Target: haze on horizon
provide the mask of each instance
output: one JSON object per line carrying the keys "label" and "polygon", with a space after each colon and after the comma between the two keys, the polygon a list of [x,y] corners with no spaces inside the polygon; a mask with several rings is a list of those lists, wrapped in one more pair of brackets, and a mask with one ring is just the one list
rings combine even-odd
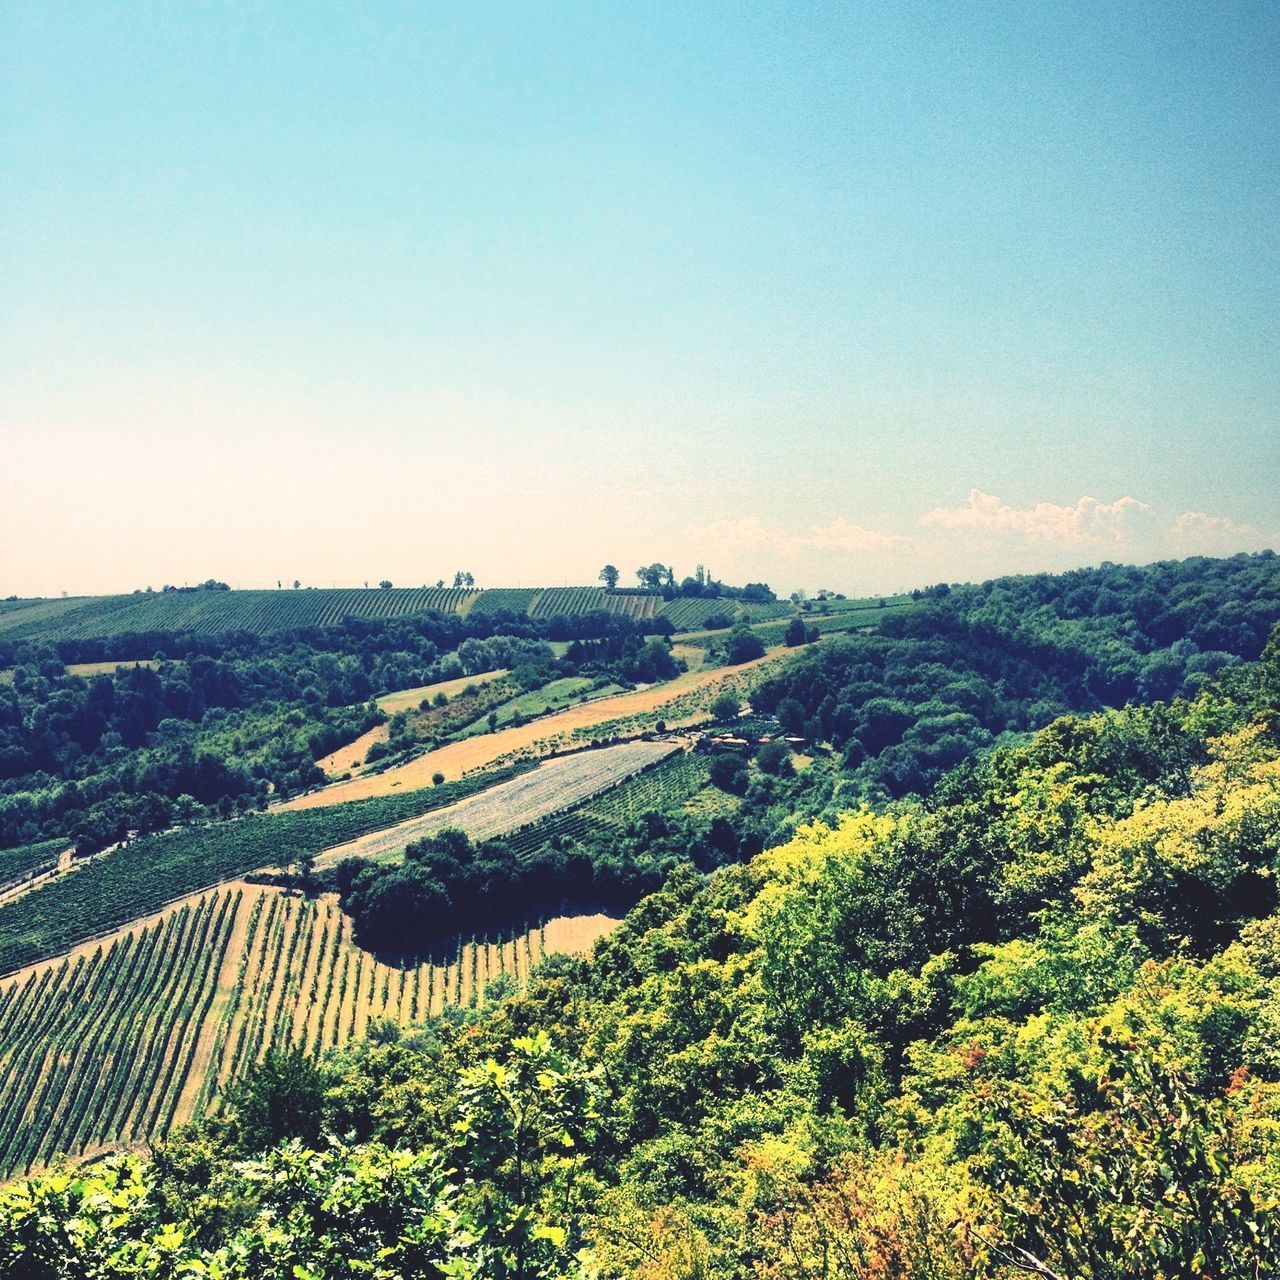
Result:
{"label": "haze on horizon", "polygon": [[1018,572],[1280,546],[1280,262],[1276,233],[1280,188],[1280,16],[1268,3],[939,7],[914,3],[601,6],[395,5],[158,6],[14,1],[0,18],[0,597],[96,593],[194,581],[421,584],[467,568],[481,585],[591,583],[602,563],[705,565],[722,579],[862,593]]}

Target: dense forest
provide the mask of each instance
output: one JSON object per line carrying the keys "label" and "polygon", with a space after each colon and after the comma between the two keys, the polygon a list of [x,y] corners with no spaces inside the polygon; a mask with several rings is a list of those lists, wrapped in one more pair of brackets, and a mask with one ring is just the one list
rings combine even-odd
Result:
{"label": "dense forest", "polygon": [[844,768],[868,797],[884,799],[928,791],[944,772],[1010,733],[1036,729],[1058,715],[1189,696],[1232,664],[1257,658],[1280,612],[1280,559],[1269,552],[1223,560],[1197,559],[1138,567],[1112,565],[1065,574],[998,579],[980,586],[933,590],[916,609],[887,618],[876,632],[823,645],[763,685],[752,698],[755,708],[774,713],[789,732],[829,741],[843,754]]}
{"label": "dense forest", "polygon": [[[1170,699],[1064,717],[953,765],[927,793],[858,804],[859,790],[757,857],[703,873],[686,861],[587,959],[550,961],[529,987],[412,1031],[379,1023],[364,1042],[322,1058],[270,1054],[218,1116],[169,1140],[148,1162],[128,1155],[0,1191],[0,1269],[26,1276],[104,1275],[570,1277],[727,1278],[960,1277],[1255,1277],[1280,1270],[1280,936],[1275,878],[1280,860],[1280,630],[1250,655],[1243,629],[1232,641],[1242,653],[1207,672],[1191,661],[1215,637],[1188,613],[1179,632],[1156,633],[1157,613],[1128,631],[1138,677],[1148,654],[1187,641]],[[1050,604],[1032,633],[1075,660],[1081,694],[1123,620],[1099,625]],[[1001,593],[978,589],[936,601],[960,627],[978,627],[984,596],[998,621]],[[481,851],[429,845],[415,855],[439,879],[486,861]],[[1018,631],[1011,605],[996,632]]]}

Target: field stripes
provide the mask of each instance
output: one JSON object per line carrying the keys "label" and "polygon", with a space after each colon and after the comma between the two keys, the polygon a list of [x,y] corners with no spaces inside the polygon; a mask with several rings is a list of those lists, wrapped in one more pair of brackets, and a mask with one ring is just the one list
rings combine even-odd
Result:
{"label": "field stripes", "polygon": [[477,841],[505,835],[560,811],[578,806],[657,765],[682,748],[672,743],[642,741],[579,753],[549,761],[533,770],[446,807],[325,851],[315,860],[317,868],[328,867],[349,856],[385,861],[398,858],[408,844],[449,828],[460,828]]}
{"label": "field stripes", "polygon": [[75,1156],[156,1139],[173,1127],[217,1106],[219,1096],[270,1048],[294,1044],[315,1052],[363,1034],[374,1018],[414,1023],[453,1004],[476,1004],[499,976],[521,983],[545,953],[585,951],[616,923],[605,916],[562,918],[515,938],[462,942],[445,962],[393,967],[354,946],[349,922],[331,894],[308,900],[272,887],[237,883],[199,896],[140,928],[125,930],[99,945],[0,980],[0,1180],[46,1166],[60,1155]]}
{"label": "field stripes", "polygon": [[11,640],[30,636],[48,642],[184,631],[206,635],[244,630],[258,634],[339,625],[345,618],[383,620],[408,617],[431,610],[460,613],[479,593],[473,589],[424,587],[380,589],[348,588],[295,590],[182,591],[49,601],[45,600],[12,602],[0,615],[0,638]]}

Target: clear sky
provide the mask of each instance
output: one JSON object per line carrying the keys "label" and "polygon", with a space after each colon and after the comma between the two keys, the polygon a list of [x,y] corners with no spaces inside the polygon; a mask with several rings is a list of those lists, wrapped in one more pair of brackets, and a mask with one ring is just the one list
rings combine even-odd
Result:
{"label": "clear sky", "polygon": [[705,565],[721,578],[857,592],[1087,563],[1242,550],[1280,544],[1280,12],[1273,0],[1123,3],[481,3],[116,3],[0,0],[0,594],[75,594],[192,581],[419,584],[469,568],[482,585],[592,581],[601,563]]}

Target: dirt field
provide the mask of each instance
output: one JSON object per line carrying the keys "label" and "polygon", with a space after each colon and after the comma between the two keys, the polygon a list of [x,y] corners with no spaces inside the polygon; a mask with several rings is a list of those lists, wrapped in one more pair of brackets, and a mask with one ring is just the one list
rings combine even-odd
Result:
{"label": "dirt field", "polygon": [[[469,686],[481,686],[508,674],[504,668],[495,671],[400,691],[382,696],[376,700],[378,707],[390,716],[402,710],[416,709],[424,698],[432,698],[441,692],[451,700]],[[317,765],[327,776],[334,777],[360,770],[370,747],[388,738],[390,727],[388,722],[374,727],[356,739],[317,761]]]}
{"label": "dirt field", "polygon": [[471,685],[480,686],[507,675],[506,668],[493,671],[386,694],[376,699],[378,707],[389,715],[411,708],[416,708],[424,698],[432,698],[441,693],[451,700]]}
{"label": "dirt field", "polygon": [[778,662],[791,655],[791,650],[776,650],[750,663],[708,671],[689,672],[663,684],[587,703],[523,724],[447,745],[380,774],[351,779],[293,799],[280,806],[286,809],[320,807],[388,793],[396,789],[412,790],[430,785],[433,773],[442,773],[446,780],[455,780],[474,770],[485,768],[506,756],[538,753],[538,745],[557,738],[567,740],[577,731],[657,711],[690,694],[713,690],[721,682]]}

